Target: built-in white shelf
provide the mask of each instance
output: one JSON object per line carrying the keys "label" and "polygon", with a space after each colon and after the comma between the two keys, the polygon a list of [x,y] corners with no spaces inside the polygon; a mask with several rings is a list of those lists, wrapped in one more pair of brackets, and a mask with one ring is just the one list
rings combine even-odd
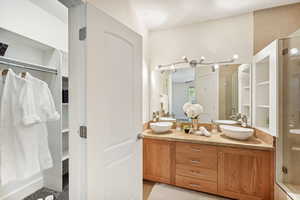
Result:
{"label": "built-in white shelf", "polygon": [[268,105],[259,105],[255,106],[258,108],[262,108],[269,109],[271,107]]}
{"label": "built-in white shelf", "polygon": [[265,81],[257,83],[257,86],[266,86],[270,84],[270,82],[268,81]]}
{"label": "built-in white shelf", "polygon": [[300,151],[300,146],[293,146],[291,149],[294,151]]}
{"label": "built-in white shelf", "polygon": [[253,125],[255,128],[259,128],[273,136],[278,136],[278,122],[277,110],[278,100],[277,96],[278,88],[277,82],[279,69],[278,68],[278,41],[274,41],[269,45],[255,55],[253,59],[253,77],[252,81],[253,85],[253,103],[254,109],[252,110],[253,114]]}
{"label": "built-in white shelf", "polygon": [[70,131],[70,129],[64,129],[63,128],[62,133],[69,133]]}
{"label": "built-in white shelf", "polygon": [[69,159],[69,152],[65,150],[66,151],[63,151],[62,161],[66,161],[65,160]]}
{"label": "built-in white shelf", "polygon": [[250,86],[245,86],[244,88],[245,90],[249,90],[250,88]]}
{"label": "built-in white shelf", "polygon": [[63,106],[68,106],[70,104],[68,103],[62,103]]}
{"label": "built-in white shelf", "polygon": [[299,134],[300,136],[300,129],[291,129],[290,128],[289,133],[294,134]]}

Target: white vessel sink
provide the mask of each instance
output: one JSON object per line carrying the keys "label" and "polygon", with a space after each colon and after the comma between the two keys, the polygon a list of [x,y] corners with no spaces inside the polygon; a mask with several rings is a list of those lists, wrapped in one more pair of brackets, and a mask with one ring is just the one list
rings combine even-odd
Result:
{"label": "white vessel sink", "polygon": [[220,124],[233,125],[238,124],[238,122],[233,120],[215,120],[214,122],[218,124]]}
{"label": "white vessel sink", "polygon": [[164,133],[168,131],[172,128],[173,124],[174,123],[168,122],[157,122],[153,123],[150,123],[150,128],[156,133]]}
{"label": "white vessel sink", "polygon": [[254,130],[249,128],[237,127],[235,126],[221,125],[220,128],[222,132],[223,133],[228,137],[235,139],[242,140],[246,140],[252,136],[253,136],[254,132]]}

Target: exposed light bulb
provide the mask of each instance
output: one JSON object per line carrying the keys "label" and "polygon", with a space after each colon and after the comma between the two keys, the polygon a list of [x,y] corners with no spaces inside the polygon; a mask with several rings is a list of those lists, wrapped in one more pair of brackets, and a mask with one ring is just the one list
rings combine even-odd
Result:
{"label": "exposed light bulb", "polygon": [[188,58],[185,56],[183,56],[182,59],[183,60],[186,62],[188,62]]}
{"label": "exposed light bulb", "polygon": [[290,50],[290,55],[295,56],[293,55],[298,55],[299,53],[299,49],[297,48],[293,48],[291,49]]}
{"label": "exposed light bulb", "polygon": [[239,59],[239,55],[238,54],[234,54],[232,58],[234,59],[232,60],[236,60]]}

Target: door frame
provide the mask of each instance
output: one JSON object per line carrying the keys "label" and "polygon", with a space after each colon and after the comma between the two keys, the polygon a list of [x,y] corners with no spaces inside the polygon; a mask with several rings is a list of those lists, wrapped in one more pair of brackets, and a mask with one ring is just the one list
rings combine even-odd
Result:
{"label": "door frame", "polygon": [[69,198],[73,200],[87,200],[87,175],[86,158],[87,160],[86,151],[87,153],[86,144],[86,139],[79,137],[79,127],[86,125],[86,95],[81,95],[85,93],[86,81],[86,40],[79,40],[79,30],[84,27],[86,27],[86,4],[82,3],[69,8],[69,77],[69,94],[70,98],[69,105],[69,124],[70,128],[69,143],[69,152],[70,156],[69,163]]}

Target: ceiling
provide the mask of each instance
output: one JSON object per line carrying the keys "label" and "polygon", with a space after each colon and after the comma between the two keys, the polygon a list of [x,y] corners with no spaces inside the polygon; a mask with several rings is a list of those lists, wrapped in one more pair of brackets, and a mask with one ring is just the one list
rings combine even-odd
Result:
{"label": "ceiling", "polygon": [[55,16],[59,19],[66,24],[68,23],[68,9],[62,4],[59,1],[55,0],[29,0],[37,6],[44,10],[50,14]]}
{"label": "ceiling", "polygon": [[208,20],[221,18],[238,15],[251,12],[256,10],[278,6],[293,3],[300,2],[300,0],[131,0],[134,8],[138,16],[146,25],[150,30],[163,29],[183,25],[206,21]]}
{"label": "ceiling", "polygon": [[[300,0],[130,0],[135,11],[136,11],[137,15],[146,25],[151,30],[164,29],[177,26],[202,22],[209,20],[239,15],[261,9],[294,3],[300,2]],[[56,0],[29,0],[44,10],[55,16],[65,23],[68,23],[68,15],[67,8]]]}

